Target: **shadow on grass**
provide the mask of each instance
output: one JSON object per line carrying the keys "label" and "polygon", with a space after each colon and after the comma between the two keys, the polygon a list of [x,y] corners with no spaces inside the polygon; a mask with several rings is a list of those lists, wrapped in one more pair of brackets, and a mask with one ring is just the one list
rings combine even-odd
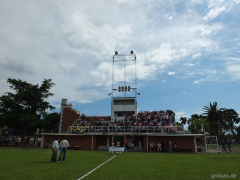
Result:
{"label": "shadow on grass", "polygon": [[44,164],[52,163],[56,163],[58,162],[45,161],[40,161],[38,162],[32,162],[35,163],[46,163]]}

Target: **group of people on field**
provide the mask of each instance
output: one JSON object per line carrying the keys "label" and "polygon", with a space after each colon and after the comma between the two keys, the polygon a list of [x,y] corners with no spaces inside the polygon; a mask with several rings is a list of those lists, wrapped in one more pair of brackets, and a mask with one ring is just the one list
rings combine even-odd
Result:
{"label": "group of people on field", "polygon": [[[21,141],[21,137],[17,136],[10,136],[6,135],[2,137],[0,137],[1,143],[0,143],[1,145],[0,146],[3,146],[8,147],[9,145],[11,146],[20,147]],[[24,140],[24,147],[28,147],[29,146],[29,142],[30,138],[29,137],[25,137]]]}
{"label": "group of people on field", "polygon": [[[67,148],[69,145],[68,141],[67,140],[65,136],[64,138],[59,145],[59,138],[56,138],[54,142],[53,143],[52,150],[52,154],[51,161],[53,162],[57,162],[57,152],[59,148],[60,154],[58,160],[59,164],[62,160],[62,162],[65,162],[65,160]],[[62,157],[63,155],[63,159]]]}
{"label": "group of people on field", "polygon": [[156,147],[155,144],[156,143],[150,143],[149,153],[150,152],[154,152],[156,151],[155,149],[157,148],[157,152],[167,152],[172,153],[173,147],[176,151],[177,153],[180,147],[176,142],[174,145],[174,147],[172,142],[171,140],[168,142],[165,141],[164,143],[162,140],[161,144],[159,141]]}
{"label": "group of people on field", "polygon": [[126,152],[130,151],[133,152],[134,144],[134,143],[132,140],[130,144],[129,145],[129,141],[127,138],[125,142],[126,146]]}
{"label": "group of people on field", "polygon": [[[232,142],[231,141],[228,137],[227,142],[228,147],[230,154],[232,152],[231,147]],[[224,138],[221,143],[222,148],[222,152],[226,152],[226,150],[225,143]]]}

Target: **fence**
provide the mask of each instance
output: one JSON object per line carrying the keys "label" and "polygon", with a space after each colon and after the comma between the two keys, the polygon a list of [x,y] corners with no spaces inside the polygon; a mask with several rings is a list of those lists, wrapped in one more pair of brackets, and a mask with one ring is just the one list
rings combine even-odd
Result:
{"label": "fence", "polygon": [[113,134],[129,133],[133,134],[144,133],[161,133],[161,134],[165,133],[169,134],[180,133],[185,133],[184,129],[180,126],[169,126],[171,127],[163,126],[69,126],[68,129],[68,134],[80,134],[95,133],[99,133],[103,134],[106,133],[110,134],[115,133]]}

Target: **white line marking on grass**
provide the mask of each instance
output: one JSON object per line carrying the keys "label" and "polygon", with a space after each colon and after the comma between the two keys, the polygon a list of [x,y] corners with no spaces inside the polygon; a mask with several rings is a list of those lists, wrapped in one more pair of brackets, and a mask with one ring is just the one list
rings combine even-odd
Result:
{"label": "white line marking on grass", "polygon": [[106,163],[111,160],[115,157],[117,156],[115,155],[103,163],[92,170],[77,180],[80,180],[87,176],[100,167]]}

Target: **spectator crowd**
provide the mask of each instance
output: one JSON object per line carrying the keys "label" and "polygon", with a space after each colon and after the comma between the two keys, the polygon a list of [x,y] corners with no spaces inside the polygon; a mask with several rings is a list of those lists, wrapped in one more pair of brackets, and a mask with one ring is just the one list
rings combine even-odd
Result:
{"label": "spectator crowd", "polygon": [[109,120],[111,119],[103,119],[99,117],[94,119],[92,118],[90,119],[85,115],[84,114],[78,119],[74,122],[73,126],[77,127],[81,126],[90,127],[96,126],[101,128],[101,125],[103,128],[112,127],[125,127],[126,131],[133,129],[136,131],[140,129],[143,130],[152,130],[154,127],[156,131],[163,132],[168,132],[172,133],[176,132],[175,121],[175,115],[171,110],[167,110],[165,111],[142,111],[140,112],[136,115],[132,114],[127,116],[123,119],[119,120],[118,116],[116,115],[115,119]]}

